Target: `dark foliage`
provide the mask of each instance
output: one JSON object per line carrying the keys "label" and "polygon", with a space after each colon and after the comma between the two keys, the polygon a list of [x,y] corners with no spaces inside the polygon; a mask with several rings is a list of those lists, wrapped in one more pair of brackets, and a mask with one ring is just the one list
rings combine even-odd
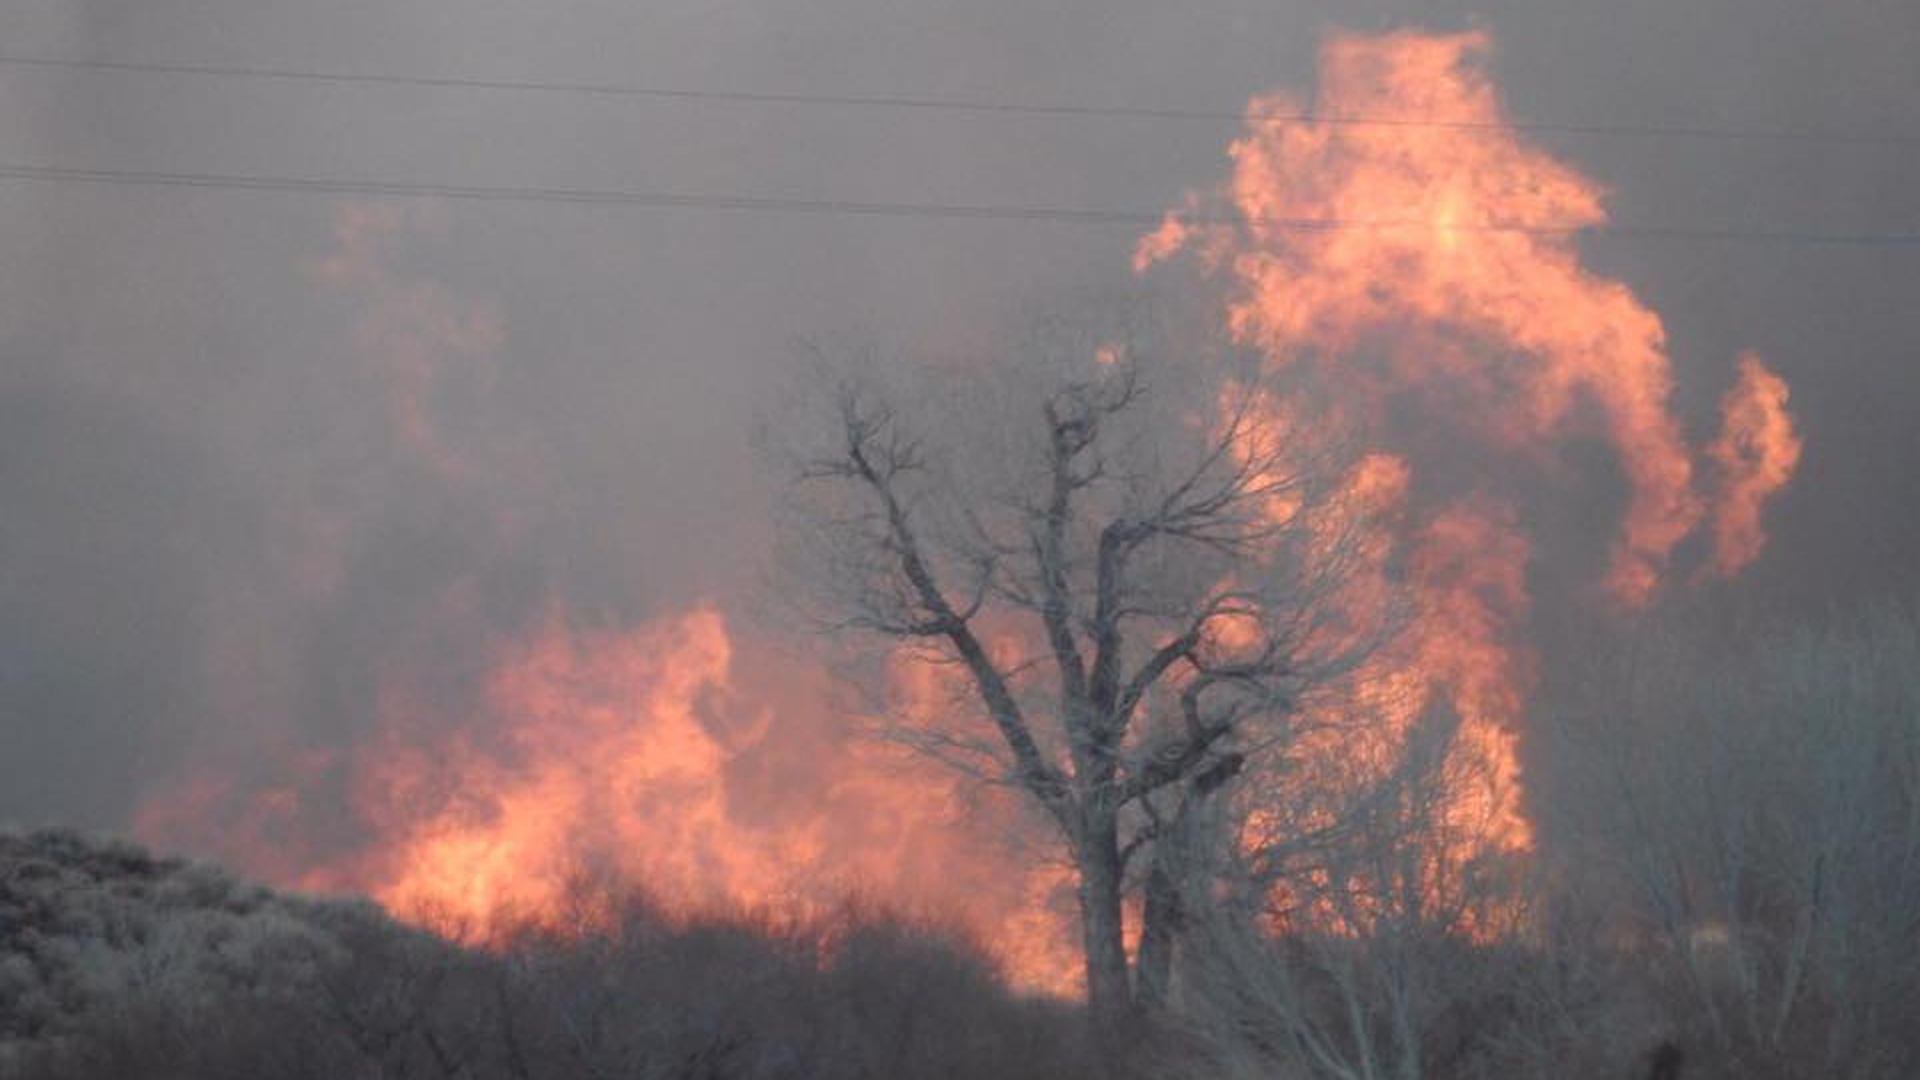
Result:
{"label": "dark foliage", "polygon": [[213,870],[63,833],[7,836],[0,885],[0,953],[18,985],[0,1003],[8,1049],[0,1074],[32,1080],[338,1080],[342,1078],[732,1080],[829,1077],[1021,1078],[1093,1076],[1076,1008],[1012,995],[979,951],[935,928],[852,905],[826,918],[791,920],[742,914],[677,917],[630,896],[598,931],[561,935],[531,925],[502,933],[488,948],[468,948],[392,923],[367,906],[302,900],[236,884]]}
{"label": "dark foliage", "polygon": [[1433,920],[1423,895],[1380,892],[1337,927],[1227,917],[1227,906],[1197,903],[1169,1002],[1095,1038],[1078,1005],[1015,995],[977,945],[945,929],[852,902],[826,916],[669,912],[630,892],[581,882],[568,929],[533,923],[491,929],[482,948],[395,923],[370,904],[281,895],[211,868],[61,831],[0,834],[0,1080],[562,1080],[778,1080],[808,1078],[1194,1078],[1290,1080],[1793,1080],[1808,1076],[1884,1080],[1920,1075],[1920,949],[1920,628],[1903,618],[1849,632],[1765,638],[1718,666],[1664,643],[1661,658],[1582,696],[1607,724],[1568,729],[1540,820],[1555,831],[1553,848],[1488,882],[1491,919]]}

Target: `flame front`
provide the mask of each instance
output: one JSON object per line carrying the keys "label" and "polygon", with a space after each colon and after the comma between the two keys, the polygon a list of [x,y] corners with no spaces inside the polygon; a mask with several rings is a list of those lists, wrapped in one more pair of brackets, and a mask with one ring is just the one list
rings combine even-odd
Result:
{"label": "flame front", "polygon": [[[554,921],[586,917],[572,888],[583,873],[634,887],[679,910],[765,910],[792,915],[820,914],[849,895],[866,895],[956,920],[989,943],[1017,982],[1034,988],[1070,990],[1076,964],[1045,901],[1057,878],[1050,868],[1019,871],[965,832],[952,779],[923,767],[870,761],[868,747],[819,741],[804,762],[777,761],[776,726],[820,728],[806,711],[806,686],[788,687],[778,708],[745,700],[734,680],[734,644],[722,614],[704,605],[627,632],[578,630],[556,612],[528,640],[509,647],[489,675],[479,716],[467,719],[451,742],[426,737],[446,726],[417,723],[404,692],[391,694],[386,725],[355,781],[356,800],[381,837],[380,844],[333,871],[337,884],[364,889],[401,916],[483,937],[504,920]],[[763,772],[791,768],[811,773],[801,790],[776,791]],[[956,875],[979,884],[964,892],[949,888]]]}
{"label": "flame front", "polygon": [[[1582,266],[1575,234],[1606,221],[1601,187],[1522,138],[1505,116],[1483,63],[1491,42],[1483,32],[1436,35],[1405,31],[1374,37],[1336,35],[1323,47],[1318,98],[1310,111],[1279,95],[1253,101],[1247,133],[1229,146],[1230,177],[1219,190],[1193,194],[1135,249],[1137,271],[1187,251],[1228,290],[1227,319],[1234,336],[1262,350],[1272,368],[1311,364],[1324,373],[1334,415],[1381,449],[1363,459],[1355,483],[1405,510],[1375,545],[1402,551],[1415,609],[1410,645],[1369,672],[1387,708],[1383,736],[1405,728],[1433,692],[1446,692],[1464,720],[1466,742],[1493,764],[1491,791],[1478,808],[1502,848],[1525,849],[1532,837],[1518,805],[1517,731],[1534,664],[1518,637],[1530,606],[1527,572],[1532,546],[1517,502],[1488,490],[1487,476],[1449,494],[1410,466],[1422,456],[1394,443],[1396,412],[1408,399],[1447,430],[1451,447],[1478,444],[1505,456],[1550,462],[1554,445],[1594,416],[1616,455],[1630,494],[1602,582],[1619,604],[1644,605],[1662,584],[1676,548],[1710,512],[1695,482],[1695,459],[1669,406],[1672,378],[1661,319],[1627,288]],[[1761,507],[1790,478],[1798,453],[1784,382],[1749,356],[1725,402],[1725,433],[1705,451],[1719,477],[1712,508],[1715,569],[1728,574],[1758,555]],[[1364,587],[1349,602],[1370,602]]]}
{"label": "flame front", "polygon": [[663,625],[625,636],[576,633],[556,616],[490,674],[483,709],[498,725],[457,731],[451,745],[411,745],[406,702],[390,699],[384,710],[390,722],[356,787],[362,809],[385,839],[370,870],[370,890],[391,909],[410,916],[434,915],[482,925],[501,914],[539,915],[560,909],[569,877],[580,865],[606,861],[670,901],[729,899],[761,904],[777,879],[775,867],[800,860],[808,837],[788,834],[757,835],[730,826],[721,770],[727,753],[695,714],[701,694],[725,686],[732,648],[718,614],[702,608]]}
{"label": "flame front", "polygon": [[[1450,485],[1431,476],[1432,458],[1395,428],[1408,400],[1453,441],[1524,461],[1551,462],[1559,441],[1592,422],[1618,456],[1629,499],[1599,578],[1618,603],[1643,604],[1656,595],[1684,538],[1711,521],[1712,571],[1731,575],[1761,552],[1764,503],[1789,481],[1801,451],[1784,381],[1755,357],[1744,357],[1701,471],[1669,406],[1672,377],[1662,321],[1625,286],[1581,265],[1575,232],[1606,222],[1601,188],[1514,132],[1483,69],[1484,33],[1332,38],[1314,111],[1341,122],[1268,122],[1257,115],[1297,112],[1285,97],[1256,99],[1248,133],[1230,146],[1231,177],[1219,190],[1193,195],[1135,250],[1141,270],[1186,251],[1227,288],[1229,328],[1277,369],[1312,364],[1331,398],[1324,416],[1284,416],[1285,400],[1267,402],[1273,431],[1344,425],[1368,446],[1342,488],[1354,523],[1366,523],[1346,604],[1361,608],[1404,586],[1413,606],[1410,633],[1362,674],[1384,752],[1438,694],[1462,716],[1467,747],[1493,766],[1486,792],[1462,810],[1498,848],[1522,851],[1533,841],[1519,802],[1517,739],[1534,663],[1522,641],[1534,547],[1525,500],[1484,477]],[[672,905],[818,909],[852,890],[957,916],[996,949],[1022,984],[1069,991],[1080,979],[1071,935],[1054,904],[1068,881],[1059,865],[1023,866],[962,827],[964,783],[928,765],[902,767],[840,733],[805,680],[755,650],[749,679],[725,615],[706,604],[627,627],[585,629],[560,608],[497,644],[472,692],[453,701],[399,669],[382,684],[377,730],[344,751],[282,747],[283,777],[263,793],[218,779],[218,766],[146,801],[142,834],[217,849],[284,884],[366,890],[403,915],[484,936],[502,917],[569,918],[569,880],[584,870],[642,886]],[[391,214],[361,209],[342,217],[339,253],[319,265],[322,280],[374,296],[357,338],[390,388],[390,433],[442,483],[470,488],[540,472],[490,443],[521,447],[488,424],[451,425],[435,414],[450,382],[486,392],[484,354],[506,339],[498,311],[380,269],[376,241],[404,224]],[[285,845],[340,787],[370,837],[331,850]],[[308,592],[322,598],[339,587],[344,509],[313,542]],[[900,692],[928,708],[947,708],[951,694],[907,666]],[[1222,618],[1210,646],[1250,648],[1245,622]],[[485,518],[504,535],[519,519],[504,510]],[[449,595],[442,620],[469,611]]]}
{"label": "flame front", "polygon": [[[1479,32],[1440,36],[1401,32],[1379,37],[1336,37],[1324,48],[1317,115],[1349,119],[1334,123],[1251,122],[1249,134],[1231,145],[1232,178],[1213,199],[1195,199],[1137,246],[1136,265],[1142,268],[1187,247],[1236,284],[1228,316],[1234,331],[1282,365],[1305,357],[1341,367],[1339,385],[1377,419],[1386,395],[1414,390],[1476,434],[1513,448],[1538,449],[1566,431],[1582,399],[1596,406],[1631,487],[1630,505],[1614,548],[1606,583],[1623,602],[1642,603],[1656,590],[1675,545],[1700,522],[1704,502],[1694,488],[1694,461],[1667,406],[1672,381],[1662,323],[1626,286],[1588,271],[1580,263],[1574,233],[1606,221],[1600,187],[1519,137],[1504,115],[1480,61],[1490,42]],[[1255,100],[1253,115],[1296,112],[1284,97]],[[1764,497],[1769,488],[1746,485],[1730,498]],[[1226,217],[1201,212],[1214,201],[1225,203]]]}

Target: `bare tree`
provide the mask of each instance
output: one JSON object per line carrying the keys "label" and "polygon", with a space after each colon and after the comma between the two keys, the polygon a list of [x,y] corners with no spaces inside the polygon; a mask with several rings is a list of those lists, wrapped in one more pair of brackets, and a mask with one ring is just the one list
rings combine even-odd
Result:
{"label": "bare tree", "polygon": [[1484,793],[1491,771],[1457,735],[1458,720],[1447,708],[1430,708],[1379,762],[1346,765],[1343,774],[1281,793],[1268,786],[1251,793],[1268,813],[1288,819],[1291,838],[1258,845],[1229,841],[1212,854],[1232,888],[1211,890],[1191,903],[1198,948],[1191,951],[1192,1013],[1231,1067],[1249,1075],[1271,1075],[1276,1068],[1332,1080],[1412,1080],[1448,1073],[1478,1051],[1489,1019],[1483,1002],[1510,987],[1494,971],[1498,946],[1523,919],[1519,893],[1500,879]]}
{"label": "bare tree", "polygon": [[[1357,668],[1393,625],[1392,602],[1350,602],[1369,524],[1342,491],[1346,459],[1314,430],[1302,391],[1283,390],[1227,356],[1158,358],[1132,340],[979,366],[922,373],[918,382],[871,367],[826,372],[813,389],[824,391],[779,453],[792,479],[783,527],[790,569],[815,623],[951,673],[967,707],[946,715],[893,716],[889,733],[957,768],[1026,793],[1056,831],[1076,875],[1087,993],[1095,1020],[1113,1022],[1164,990],[1166,955],[1176,934],[1183,865],[1174,839],[1187,819],[1249,759],[1277,753],[1303,734],[1308,696]],[[1151,864],[1138,988],[1130,975],[1121,913],[1133,866]]]}

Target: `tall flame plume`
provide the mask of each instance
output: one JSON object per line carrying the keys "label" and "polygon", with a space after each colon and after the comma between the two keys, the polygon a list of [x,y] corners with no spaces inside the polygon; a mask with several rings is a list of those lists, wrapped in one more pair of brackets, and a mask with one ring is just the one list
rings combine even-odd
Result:
{"label": "tall flame plume", "polygon": [[[1578,251],[1577,231],[1607,221],[1601,186],[1522,138],[1505,115],[1484,64],[1491,42],[1483,31],[1436,35],[1407,31],[1372,37],[1336,35],[1323,48],[1318,96],[1310,109],[1279,95],[1254,100],[1247,132],[1229,146],[1230,176],[1217,190],[1194,193],[1135,249],[1140,272],[1184,252],[1227,288],[1230,331],[1263,352],[1269,366],[1314,365],[1333,394],[1333,411],[1379,449],[1361,460],[1371,491],[1403,505],[1399,540],[1416,603],[1412,648],[1370,675],[1400,691],[1387,728],[1404,728],[1434,692],[1446,692],[1465,722],[1465,739],[1494,763],[1496,805],[1483,807],[1502,846],[1523,850],[1532,837],[1518,805],[1517,732],[1534,662],[1519,637],[1531,604],[1527,570],[1533,547],[1520,509],[1485,477],[1454,491],[1425,481],[1394,429],[1408,399],[1446,428],[1450,441],[1546,462],[1559,442],[1595,423],[1616,456],[1629,496],[1601,583],[1620,606],[1646,605],[1661,587],[1680,542],[1711,516],[1715,570],[1729,574],[1759,554],[1761,508],[1792,474],[1800,446],[1785,408],[1787,385],[1754,355],[1741,359],[1738,383],[1724,400],[1724,433],[1704,451],[1718,478],[1710,500],[1696,482],[1696,460],[1669,405],[1673,381],[1662,320],[1625,285],[1586,269]],[[1305,114],[1331,122],[1262,119]]]}
{"label": "tall flame plume", "polygon": [[[1226,289],[1229,328],[1276,369],[1311,364],[1334,398],[1330,415],[1369,446],[1345,481],[1346,496],[1373,526],[1348,604],[1379,603],[1394,564],[1414,595],[1407,641],[1363,674],[1382,702],[1382,741],[1402,735],[1431,701],[1444,697],[1463,718],[1466,744],[1492,765],[1492,783],[1472,811],[1502,849],[1524,851],[1534,840],[1520,801],[1519,731],[1535,663],[1523,641],[1535,548],[1525,501],[1487,477],[1443,483],[1396,426],[1409,400],[1451,440],[1522,460],[1549,461],[1567,438],[1596,428],[1617,457],[1628,499],[1598,583],[1617,606],[1648,604],[1665,584],[1687,538],[1709,522],[1710,572],[1732,575],[1761,553],[1765,503],[1789,482],[1801,452],[1784,381],[1755,356],[1741,357],[1717,439],[1695,452],[1670,406],[1673,379],[1662,320],[1624,284],[1584,267],[1576,233],[1607,220],[1602,188],[1514,131],[1485,70],[1485,33],[1332,37],[1312,112],[1344,122],[1266,122],[1257,116],[1301,111],[1283,95],[1255,99],[1248,132],[1229,146],[1229,180],[1191,197],[1135,249],[1141,271],[1185,252]],[[148,800],[139,827],[152,839],[192,841],[218,831],[230,856],[287,884],[366,891],[401,914],[482,937],[503,919],[558,917],[570,874],[596,869],[642,885],[669,904],[819,908],[850,888],[959,916],[1030,986],[1071,989],[1079,968],[1053,903],[1065,884],[1059,867],[1026,868],[957,826],[969,809],[963,786],[929,767],[903,767],[841,736],[805,681],[753,652],[751,681],[725,613],[706,603],[622,628],[588,628],[560,607],[497,644],[461,716],[398,670],[380,688],[377,728],[343,753],[292,745],[279,748],[286,775],[271,787],[242,790],[208,772]],[[394,435],[449,483],[473,486],[500,471],[434,416],[436,390],[505,338],[497,311],[379,269],[374,244],[400,226],[392,215],[364,209],[343,216],[340,254],[321,264],[321,277],[378,294],[359,335],[392,375]],[[288,855],[261,821],[296,829],[335,780],[372,841],[324,857]],[[315,560],[313,594],[336,587],[337,560]],[[225,828],[236,812],[251,815],[254,833]],[[1348,120],[1444,119],[1445,125]]]}

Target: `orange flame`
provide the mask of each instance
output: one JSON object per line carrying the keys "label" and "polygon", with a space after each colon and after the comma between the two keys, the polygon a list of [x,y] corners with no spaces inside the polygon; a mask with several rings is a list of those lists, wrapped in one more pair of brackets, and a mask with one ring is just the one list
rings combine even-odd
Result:
{"label": "orange flame", "polygon": [[[1672,380],[1663,324],[1626,286],[1582,267],[1574,234],[1606,220],[1601,187],[1520,137],[1508,122],[1482,61],[1491,43],[1484,32],[1433,35],[1407,31],[1375,37],[1336,35],[1324,45],[1318,99],[1308,111],[1279,96],[1254,99],[1248,132],[1229,146],[1230,177],[1218,191],[1193,194],[1135,249],[1137,271],[1185,251],[1229,286],[1228,327],[1277,366],[1307,363],[1329,369],[1334,411],[1368,437],[1389,439],[1388,401],[1416,400],[1435,417],[1499,450],[1541,457],[1579,422],[1586,402],[1618,455],[1631,495],[1604,577],[1608,592],[1623,604],[1644,604],[1658,588],[1674,550],[1705,516],[1706,502],[1695,488],[1695,460],[1668,405]],[[1375,540],[1381,552],[1399,546],[1416,608],[1411,644],[1370,671],[1392,729],[1403,730],[1435,690],[1450,694],[1470,749],[1494,764],[1492,789],[1479,807],[1499,847],[1528,847],[1532,831],[1519,811],[1516,732],[1531,677],[1531,658],[1516,636],[1529,608],[1526,571],[1531,546],[1514,505],[1477,490],[1414,513],[1412,456],[1382,450],[1367,458],[1352,485],[1399,509],[1398,541]],[[1706,452],[1720,474],[1713,514],[1716,568],[1727,574],[1751,559],[1760,546],[1759,507],[1789,478],[1798,453],[1783,382],[1750,356],[1725,403],[1726,431]],[[1363,576],[1348,603],[1369,603],[1380,583],[1377,569]],[[1266,122],[1259,116],[1305,112],[1342,122]]]}
{"label": "orange flame", "polygon": [[[472,712],[452,719],[398,678],[383,689],[381,729],[351,757],[350,781],[355,809],[377,836],[348,857],[302,868],[287,866],[262,845],[241,845],[243,863],[305,889],[364,891],[400,917],[480,942],[522,919],[562,929],[597,913],[579,908],[582,876],[640,889],[676,910],[768,910],[789,915],[821,915],[850,896],[865,896],[955,920],[987,944],[1019,985],[1070,994],[1080,978],[1069,940],[1049,901],[1062,882],[1056,866],[1021,867],[992,846],[967,819],[964,793],[950,777],[914,763],[881,760],[873,747],[843,739],[808,701],[813,687],[759,656],[760,679],[792,680],[770,704],[748,699],[734,679],[736,645],[720,612],[707,604],[624,631],[578,629],[555,611],[528,636],[501,649]],[[154,804],[143,820],[146,834],[177,838],[213,826],[212,813],[242,800],[203,777]],[[298,782],[272,791],[248,810],[297,815]]]}
{"label": "orange flame", "polygon": [[501,912],[536,914],[556,909],[575,859],[606,859],[671,900],[729,898],[759,904],[774,881],[768,867],[804,858],[808,836],[748,833],[729,822],[722,770],[727,750],[699,720],[699,695],[724,684],[732,647],[718,614],[702,609],[656,629],[629,637],[575,634],[556,618],[491,674],[484,707],[502,726],[482,733],[501,745],[480,745],[460,737],[449,747],[408,746],[404,703],[389,702],[386,711],[393,720],[358,785],[361,805],[385,839],[370,891],[398,913],[451,915],[478,924]]}
{"label": "orange flame", "polygon": [[1721,434],[1707,449],[1718,468],[1720,488],[1713,516],[1714,571],[1730,576],[1757,557],[1766,539],[1758,518],[1767,499],[1788,482],[1797,464],[1802,446],[1785,406],[1790,394],[1786,383],[1753,354],[1740,359],[1739,380],[1722,399],[1723,425]]}
{"label": "orange flame", "polygon": [[[1071,953],[1035,898],[1053,887],[1044,869],[1028,873],[993,864],[991,851],[961,833],[959,794],[949,777],[869,759],[870,747],[816,743],[803,767],[812,773],[810,798],[764,788],[753,769],[787,766],[765,760],[777,742],[776,724],[818,724],[793,697],[774,708],[746,705],[732,681],[734,645],[721,614],[705,606],[625,633],[578,631],[557,615],[495,667],[485,697],[492,744],[382,749],[361,786],[364,807],[385,838],[362,883],[392,909],[416,917],[447,917],[481,928],[503,913],[547,917],[562,909],[568,874],[585,862],[679,905],[820,912],[850,893],[869,892],[893,902],[943,909],[995,944],[1003,961],[1024,985],[1057,989],[1073,968]],[[970,892],[952,891],[956,868],[980,885]]]}
{"label": "orange flame", "polygon": [[[1503,446],[1537,447],[1567,427],[1581,398],[1595,403],[1631,486],[1631,500],[1606,579],[1623,602],[1642,603],[1654,592],[1674,546],[1698,524],[1703,506],[1693,487],[1693,461],[1667,408],[1671,379],[1663,323],[1626,286],[1582,268],[1572,233],[1606,220],[1598,186],[1521,139],[1508,123],[1480,61],[1490,42],[1481,31],[1439,36],[1400,32],[1376,38],[1336,36],[1324,47],[1318,113],[1329,116],[1435,118],[1446,125],[1378,123],[1255,123],[1230,149],[1232,176],[1221,195],[1234,212],[1228,221],[1201,214],[1199,198],[1138,244],[1135,259],[1141,268],[1192,246],[1206,265],[1230,274],[1238,289],[1228,314],[1233,330],[1283,364],[1308,355],[1347,365],[1343,384],[1373,405],[1389,390],[1418,389]],[[1255,100],[1253,113],[1297,111],[1282,97]],[[1384,353],[1370,370],[1358,364],[1370,349]]]}
{"label": "orange flame", "polygon": [[[962,790],[948,774],[881,761],[836,731],[801,679],[756,657],[753,684],[787,681],[778,694],[750,693],[737,676],[739,644],[716,608],[707,605],[624,630],[582,630],[557,611],[494,657],[471,715],[452,717],[398,675],[384,688],[380,731],[346,760],[313,758],[260,802],[259,831],[239,838],[247,866],[304,887],[365,889],[402,914],[484,934],[500,917],[564,918],[568,877],[584,868],[609,872],[675,903],[818,908],[851,888],[958,913],[1028,986],[1070,991],[1080,978],[1069,935],[1048,902],[1067,880],[1058,865],[1019,869],[962,827]],[[1676,547],[1707,515],[1690,452],[1668,407],[1671,377],[1662,322],[1622,284],[1584,269],[1570,231],[1606,220],[1598,186],[1515,135],[1482,68],[1485,34],[1337,37],[1327,45],[1317,111],[1330,116],[1437,117],[1454,125],[1257,123],[1231,147],[1232,177],[1218,193],[1193,197],[1135,249],[1141,269],[1186,249],[1231,283],[1230,327],[1277,364],[1336,364],[1337,417],[1380,436],[1388,398],[1411,394],[1466,431],[1505,449],[1546,454],[1590,401],[1621,460],[1631,497],[1604,576],[1612,595],[1633,604],[1652,597]],[[1472,750],[1496,764],[1486,799],[1472,808],[1500,848],[1526,849],[1532,832],[1519,807],[1515,738],[1533,667],[1516,634],[1528,614],[1530,542],[1514,504],[1483,491],[1420,497],[1419,456],[1383,445],[1360,459],[1342,493],[1354,514],[1378,519],[1347,604],[1381,603],[1396,558],[1415,597],[1413,633],[1370,674],[1386,706],[1382,745],[1405,730],[1434,693],[1450,695]],[[489,476],[432,406],[448,380],[504,340],[497,312],[379,269],[378,240],[401,223],[370,210],[341,220],[338,254],[319,267],[328,281],[381,294],[360,328],[362,348],[392,359],[390,422],[401,441],[453,483]],[[1724,402],[1724,432],[1705,450],[1717,477],[1711,511],[1715,570],[1731,574],[1759,553],[1761,507],[1790,477],[1800,452],[1782,379],[1748,356]],[[300,861],[273,850],[274,836],[300,827],[311,773],[344,768],[358,814],[379,835],[346,859]],[[227,825],[240,796],[204,776],[148,803],[141,832],[171,839]],[[1216,629],[1218,648],[1250,648],[1249,623],[1227,616]],[[942,688],[908,670],[906,694],[943,709]],[[1254,101],[1254,112],[1295,110],[1275,96]]]}
{"label": "orange flame", "polygon": [[1531,675],[1529,658],[1509,637],[1530,606],[1524,569],[1531,550],[1510,506],[1484,498],[1465,500],[1450,507],[1424,529],[1412,556],[1412,576],[1421,599],[1415,655],[1409,669],[1450,689],[1452,705],[1463,720],[1461,735],[1471,753],[1491,770],[1485,789],[1471,793],[1467,806],[1489,838],[1507,851],[1531,847],[1531,828],[1520,812],[1516,733]]}

